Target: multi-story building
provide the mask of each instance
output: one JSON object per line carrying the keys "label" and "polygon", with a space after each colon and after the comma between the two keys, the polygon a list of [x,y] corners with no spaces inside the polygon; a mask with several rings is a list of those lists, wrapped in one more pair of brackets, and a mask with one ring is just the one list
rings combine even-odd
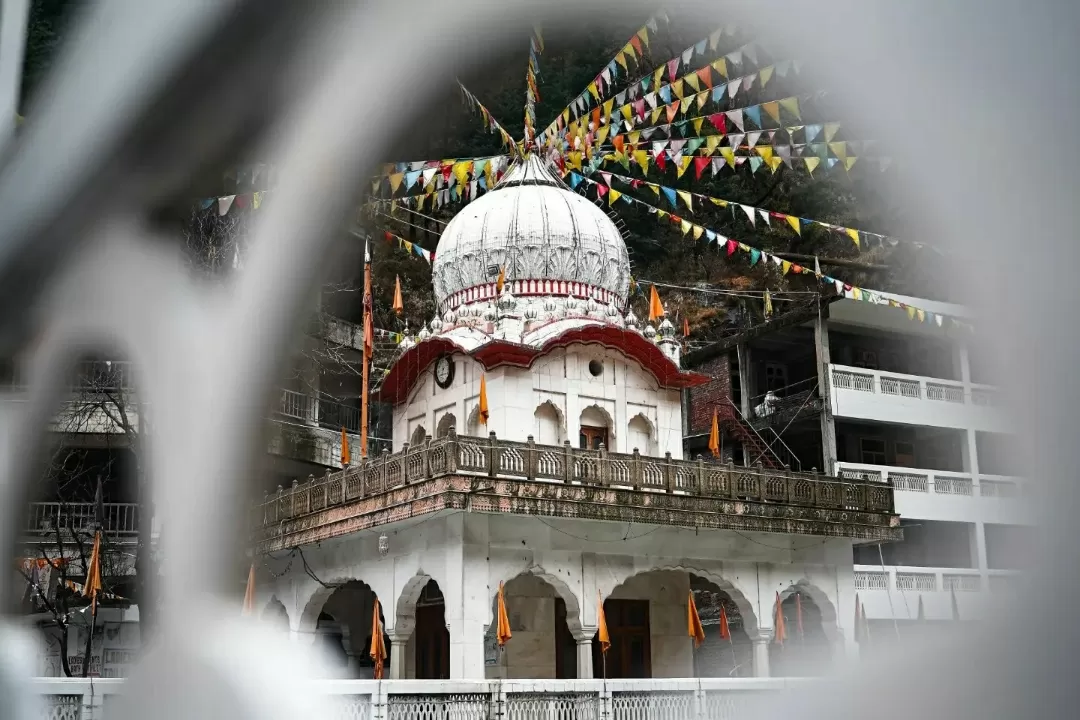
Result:
{"label": "multi-story building", "polygon": [[1018,446],[987,362],[980,362],[972,333],[917,320],[888,300],[940,315],[968,319],[965,307],[883,293],[881,304],[835,295],[773,318],[766,323],[684,357],[690,367],[714,377],[708,386],[690,391],[686,408],[688,450],[700,453],[713,409],[718,408],[724,430],[724,454],[735,461],[805,469],[892,485],[904,539],[890,542],[857,543],[853,549],[855,587],[866,612],[872,633],[889,636],[914,622],[977,618],[987,594],[1010,586],[1020,562],[1031,520]]}

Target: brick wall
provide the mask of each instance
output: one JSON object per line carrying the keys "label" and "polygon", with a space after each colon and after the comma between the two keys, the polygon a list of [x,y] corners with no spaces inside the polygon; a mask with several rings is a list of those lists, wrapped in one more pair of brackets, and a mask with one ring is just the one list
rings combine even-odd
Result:
{"label": "brick wall", "polygon": [[731,397],[730,358],[727,353],[708,360],[693,370],[713,378],[709,383],[689,389],[690,396],[688,416],[689,435],[710,432],[713,412],[720,404],[725,404]]}

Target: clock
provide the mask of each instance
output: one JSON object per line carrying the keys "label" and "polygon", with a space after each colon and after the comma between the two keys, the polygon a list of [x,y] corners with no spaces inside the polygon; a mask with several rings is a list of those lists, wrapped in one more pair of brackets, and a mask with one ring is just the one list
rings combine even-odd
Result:
{"label": "clock", "polygon": [[444,389],[448,388],[452,383],[454,378],[455,364],[449,356],[444,355],[437,359],[435,366],[435,379],[438,386]]}

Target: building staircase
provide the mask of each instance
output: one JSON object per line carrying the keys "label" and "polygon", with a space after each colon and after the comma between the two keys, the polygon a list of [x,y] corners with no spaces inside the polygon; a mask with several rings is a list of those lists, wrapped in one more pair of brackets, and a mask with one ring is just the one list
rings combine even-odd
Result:
{"label": "building staircase", "polygon": [[[717,410],[718,425],[721,430],[727,430],[731,436],[744,445],[744,453],[748,453],[748,459],[751,465],[759,462],[765,467],[777,470],[788,468],[797,461],[790,450],[777,435],[773,443],[769,442],[747,422],[741,413],[729,399],[726,404],[722,404]],[[788,456],[788,462],[784,461],[774,447],[777,442],[782,446],[783,454]]]}

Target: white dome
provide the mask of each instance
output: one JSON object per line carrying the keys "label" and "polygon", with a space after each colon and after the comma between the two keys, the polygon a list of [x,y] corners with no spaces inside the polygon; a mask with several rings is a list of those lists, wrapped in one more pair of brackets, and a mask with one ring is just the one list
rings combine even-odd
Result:
{"label": "white dome", "polygon": [[467,205],[449,222],[438,244],[433,265],[434,293],[441,309],[495,298],[496,268],[504,268],[506,280],[515,296],[573,295],[583,298],[592,296],[595,289],[598,302],[625,304],[629,280],[629,258],[620,231],[601,209],[582,196],[568,189],[543,161],[532,155],[514,164],[494,190]]}

